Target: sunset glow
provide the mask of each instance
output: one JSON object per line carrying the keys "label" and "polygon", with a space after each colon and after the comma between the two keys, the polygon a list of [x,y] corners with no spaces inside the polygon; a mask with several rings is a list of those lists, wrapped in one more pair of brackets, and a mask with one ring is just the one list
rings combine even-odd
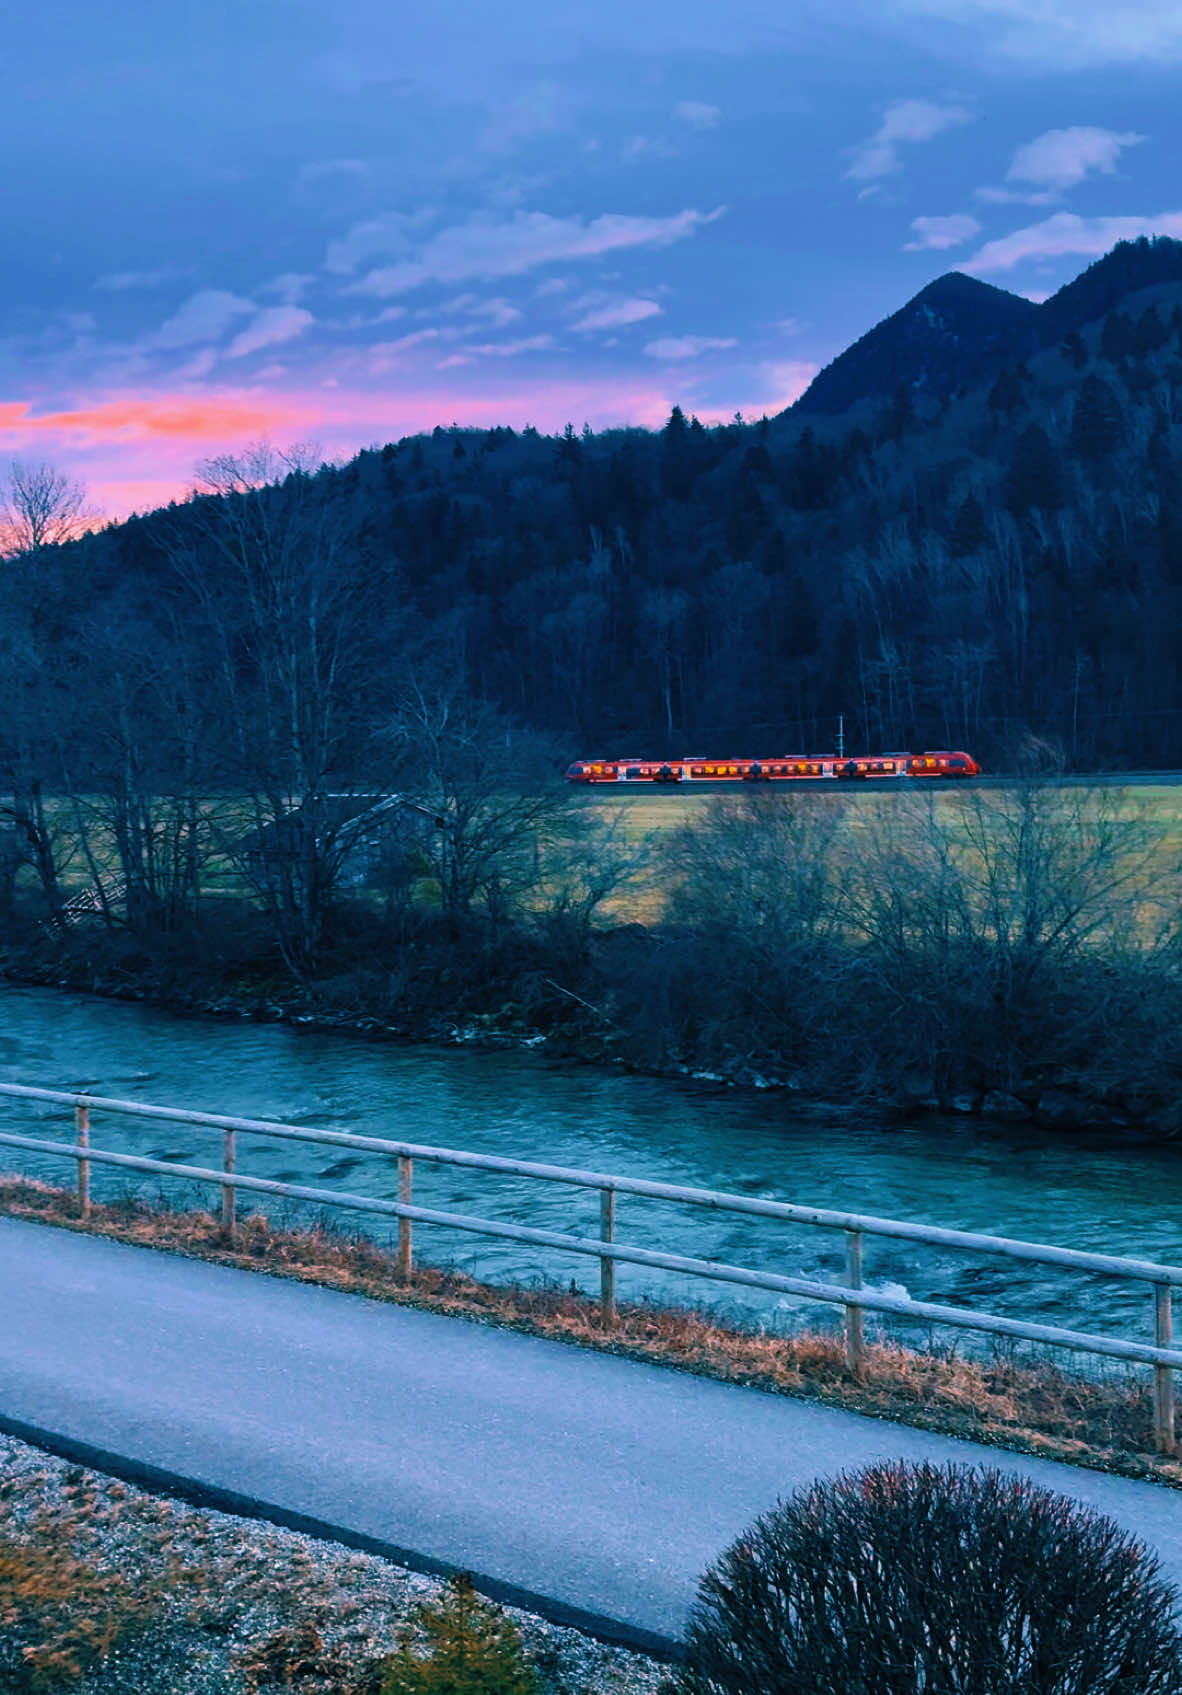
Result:
{"label": "sunset glow", "polygon": [[[265,0],[227,34],[129,0],[114,34],[72,3],[23,21],[17,59],[50,63],[69,94],[48,137],[16,75],[0,124],[43,139],[8,185],[15,261],[0,282],[0,456],[48,456],[91,485],[113,516],[163,491],[183,494],[201,457],[257,439],[314,442],[328,458],[437,426],[658,426],[674,403],[710,422],[790,406],[819,368],[943,270],[960,269],[1040,299],[1124,235],[1182,230],[1172,170],[1178,127],[1174,81],[1182,40],[1173,11],[1144,0],[1113,18],[1091,3],[1022,8],[1003,0],[908,0],[890,12],[853,0],[838,56],[824,8],[744,0],[724,15],[701,0],[660,0],[641,17],[612,0],[576,23],[530,0],[493,15],[447,0],[412,21],[365,0],[293,10]],[[65,208],[69,236],[44,233],[47,205]]]}

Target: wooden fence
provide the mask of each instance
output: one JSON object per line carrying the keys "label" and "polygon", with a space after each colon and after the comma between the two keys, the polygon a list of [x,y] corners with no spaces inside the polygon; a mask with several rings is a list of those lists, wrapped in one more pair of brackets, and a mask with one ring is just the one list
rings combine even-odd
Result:
{"label": "wooden fence", "polygon": [[[1172,1348],[1172,1289],[1182,1284],[1182,1267],[944,1228],[465,1151],[14,1084],[0,1084],[0,1097],[59,1105],[72,1109],[76,1141],[67,1144],[0,1130],[0,1145],[76,1161],[79,1211],[84,1218],[90,1210],[90,1168],[94,1163],[213,1185],[221,1190],[221,1224],[229,1234],[236,1228],[236,1200],[239,1190],[398,1219],[400,1274],[410,1276],[413,1263],[413,1226],[418,1223],[595,1258],[599,1261],[601,1318],[605,1329],[616,1323],[615,1266],[628,1263],[842,1306],[848,1368],[860,1376],[865,1358],[864,1315],[867,1311],[1080,1352],[1153,1367],[1155,1440],[1160,1452],[1175,1451],[1174,1371],[1182,1368],[1182,1350]],[[1154,1332],[1152,1344],[1073,1330],[899,1296],[862,1287],[862,1249],[866,1235],[1143,1282],[1150,1287]],[[846,1282],[835,1284],[626,1245],[616,1240],[616,1201],[620,1194],[813,1226],[845,1234]],[[418,1206],[413,1202],[413,1173],[416,1160],[562,1184],[599,1192],[598,1235],[585,1237]],[[243,1134],[294,1142],[330,1145],[396,1158],[399,1176],[398,1201],[247,1176],[236,1171],[236,1138]],[[222,1133],[221,1167],[197,1167],[100,1149],[90,1142],[92,1112],[200,1126]]]}

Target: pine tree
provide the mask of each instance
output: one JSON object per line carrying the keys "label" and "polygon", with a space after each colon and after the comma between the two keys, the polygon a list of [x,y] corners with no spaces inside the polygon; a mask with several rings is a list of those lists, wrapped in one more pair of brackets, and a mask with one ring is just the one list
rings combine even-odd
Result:
{"label": "pine tree", "polygon": [[1036,509],[1046,512],[1058,510],[1063,505],[1064,493],[1063,473],[1059,457],[1045,430],[1039,425],[1032,424],[1018,437],[1006,481],[1006,499],[1008,507],[1016,517],[1024,517]]}
{"label": "pine tree", "polygon": [[1080,385],[1073,411],[1070,439],[1071,451],[1086,462],[1096,464],[1112,452],[1120,441],[1123,423],[1120,403],[1112,387],[1099,375],[1090,372]]}
{"label": "pine tree", "polygon": [[1000,372],[992,388],[988,398],[988,405],[993,412],[999,414],[1009,414],[1019,409],[1024,403],[1025,398],[1021,371],[1007,367]]}
{"label": "pine tree", "polygon": [[1149,306],[1138,319],[1133,332],[1133,352],[1140,357],[1153,352],[1163,346],[1168,336],[1168,331],[1154,306]]}
{"label": "pine tree", "polygon": [[1133,349],[1133,328],[1128,318],[1119,311],[1112,311],[1105,319],[1102,327],[1100,343],[1100,351],[1103,358],[1111,363],[1116,364],[1130,355]]}
{"label": "pine tree", "polygon": [[980,502],[971,490],[959,508],[950,537],[950,548],[953,556],[959,558],[968,556],[980,550],[985,544],[988,538],[984,512]]}
{"label": "pine tree", "polygon": [[1061,350],[1072,366],[1078,372],[1083,371],[1091,360],[1087,345],[1079,331],[1072,331],[1066,336],[1061,344]]}

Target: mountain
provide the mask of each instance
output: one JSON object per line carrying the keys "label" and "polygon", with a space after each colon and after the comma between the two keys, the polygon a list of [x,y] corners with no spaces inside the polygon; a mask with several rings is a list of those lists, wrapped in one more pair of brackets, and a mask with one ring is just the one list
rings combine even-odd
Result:
{"label": "mountain", "polygon": [[1167,237],[1141,238],[1132,242],[1122,242],[1063,287],[1038,308],[1041,344],[1047,346],[1120,308],[1133,294],[1171,284],[1182,284],[1182,242]]}
{"label": "mountain", "polygon": [[980,377],[986,369],[1030,352],[1038,343],[1036,324],[1040,309],[1028,300],[956,271],[936,279],[893,315],[881,322],[821,371],[793,409],[796,414],[839,415],[865,399],[890,396],[899,386],[944,395]]}
{"label": "mountain", "polygon": [[664,428],[540,435],[535,429],[440,429],[363,451],[351,463],[292,473],[248,498],[209,495],[11,562],[0,576],[0,795],[22,782],[110,797],[110,818],[125,820],[125,772],[139,760],[161,790],[200,757],[207,793],[223,792],[242,758],[226,683],[249,691],[261,652],[254,606],[284,608],[275,628],[312,631],[322,663],[337,665],[327,631],[349,629],[357,665],[345,721],[368,760],[363,781],[382,782],[394,695],[408,670],[436,674],[558,740],[566,756],[625,750],[652,755],[827,749],[840,713],[851,748],[964,747],[995,768],[1041,738],[1078,765],[1182,768],[1182,243],[1121,246],[1040,307],[963,276],[943,277],[830,368],[828,393],[863,402],[837,418],[809,412],[709,427],[675,407]]}
{"label": "mountain", "polygon": [[867,400],[890,398],[899,388],[942,397],[992,376],[1096,322],[1139,292],[1182,282],[1182,243],[1166,237],[1122,242],[1040,305],[959,272],[948,273],[933,281],[897,312],[877,325],[822,370],[792,410],[795,416],[836,416]]}

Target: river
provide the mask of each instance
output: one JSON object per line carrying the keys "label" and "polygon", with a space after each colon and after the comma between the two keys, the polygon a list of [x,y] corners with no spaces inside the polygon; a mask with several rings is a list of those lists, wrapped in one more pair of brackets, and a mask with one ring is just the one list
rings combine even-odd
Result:
{"label": "river", "polygon": [[[781,1092],[747,1093],[593,1068],[558,1068],[540,1053],[412,1047],[280,1025],[206,1021],[68,992],[0,985],[0,1080],[443,1145],[1178,1263],[1182,1260],[1182,1148],[1105,1146],[962,1117],[908,1121],[818,1107]],[[1150,1290],[1139,1285],[867,1238],[866,1282],[898,1292],[1068,1326],[1152,1339]],[[630,1244],[841,1281],[845,1245],[836,1233],[620,1196],[616,1239]],[[581,1234],[598,1234],[598,1196],[568,1187],[417,1164],[414,1198],[422,1204]],[[396,1198],[398,1180],[392,1159],[240,1136],[238,1168],[248,1174]],[[457,1266],[490,1281],[526,1281],[542,1276],[594,1287],[595,1262],[418,1226],[415,1249],[422,1261]],[[768,1325],[835,1320],[830,1310],[621,1265],[617,1291],[745,1311]],[[192,1164],[218,1164],[221,1140],[214,1131],[94,1114],[93,1145]],[[2,1127],[66,1142],[72,1137],[68,1110],[0,1099]],[[96,1198],[162,1191],[161,1180],[95,1165],[92,1186]],[[71,1184],[72,1164],[2,1148],[0,1168]],[[333,1216],[389,1240],[384,1223],[344,1212]],[[163,1191],[187,1202],[208,1191],[179,1181]]]}

